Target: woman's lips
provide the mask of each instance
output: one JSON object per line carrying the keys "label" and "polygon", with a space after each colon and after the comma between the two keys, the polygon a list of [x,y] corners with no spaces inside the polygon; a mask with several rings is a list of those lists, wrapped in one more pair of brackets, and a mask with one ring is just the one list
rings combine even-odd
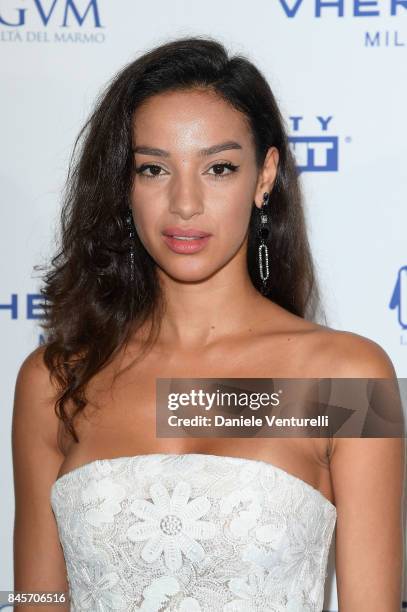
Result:
{"label": "woman's lips", "polygon": [[182,237],[176,238],[176,237],[163,234],[163,240],[172,251],[181,254],[188,254],[195,253],[203,249],[206,245],[211,237],[211,234],[200,238],[192,238]]}

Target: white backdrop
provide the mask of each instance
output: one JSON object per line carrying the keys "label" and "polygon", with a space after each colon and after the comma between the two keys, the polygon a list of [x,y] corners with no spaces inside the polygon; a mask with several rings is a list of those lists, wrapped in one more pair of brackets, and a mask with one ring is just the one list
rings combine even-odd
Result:
{"label": "white backdrop", "polygon": [[[0,208],[1,270],[0,306],[2,383],[0,393],[2,412],[2,556],[0,589],[12,589],[12,528],[14,511],[10,431],[15,378],[22,360],[40,342],[38,322],[39,282],[32,266],[48,259],[53,249],[53,235],[59,217],[60,195],[73,142],[102,86],[125,64],[149,48],[172,37],[198,34],[214,36],[226,44],[231,51],[247,54],[267,76],[287,121],[305,192],[311,244],[314,251],[330,327],[360,333],[376,341],[388,352],[400,377],[407,377],[407,300],[406,203],[407,189],[405,164],[407,81],[406,76],[407,0],[257,0],[232,2],[177,0],[157,0],[150,2],[93,0],[0,0],[1,121],[0,164],[2,204]],[[332,576],[328,582],[325,610],[338,610],[333,565],[334,545],[329,559]]]}

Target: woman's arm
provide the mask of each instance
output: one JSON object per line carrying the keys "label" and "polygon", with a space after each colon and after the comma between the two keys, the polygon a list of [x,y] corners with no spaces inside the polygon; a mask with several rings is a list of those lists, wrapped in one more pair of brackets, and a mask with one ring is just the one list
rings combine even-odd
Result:
{"label": "woman's arm", "polygon": [[[16,379],[12,432],[12,441],[15,499],[14,550],[14,590],[27,592],[48,591],[68,591],[65,562],[49,497],[51,486],[57,477],[58,471],[64,457],[57,445],[58,420],[54,412],[53,399],[55,391],[52,387],[47,369],[42,360],[42,346],[31,353],[21,366]],[[32,610],[38,612],[42,610],[47,612],[69,610],[69,605],[45,605],[43,606],[16,606],[16,612]]]}
{"label": "woman's arm", "polygon": [[[340,612],[400,612],[403,568],[403,518],[405,454],[405,438],[335,438],[331,455],[330,467],[337,511],[336,544],[336,570],[339,608]],[[395,378],[395,372],[392,363],[383,349],[371,341],[355,338],[350,340],[352,350],[338,375],[345,377],[378,378]]]}

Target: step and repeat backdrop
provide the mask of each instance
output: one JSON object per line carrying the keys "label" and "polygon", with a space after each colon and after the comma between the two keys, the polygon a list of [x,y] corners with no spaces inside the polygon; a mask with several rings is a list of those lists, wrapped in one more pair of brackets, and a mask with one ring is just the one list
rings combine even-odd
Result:
{"label": "step and repeat backdrop", "polygon": [[[227,1],[155,0],[151,2],[127,0],[0,0],[1,124],[0,153],[1,197],[0,218],[1,270],[0,307],[1,340],[2,471],[1,572],[0,589],[12,589],[12,536],[14,509],[10,434],[14,385],[18,369],[25,356],[41,342],[39,276],[32,266],[46,262],[53,252],[60,211],[61,194],[75,137],[90,111],[97,94],[120,68],[153,46],[181,36],[202,35],[217,38],[232,52],[244,54],[256,63],[268,79],[286,119],[303,186],[310,239],[317,266],[328,326],[358,333],[378,342],[390,355],[399,377],[407,377],[407,227],[406,118],[407,0],[275,0]],[[333,542],[331,552],[324,610],[337,611]]]}

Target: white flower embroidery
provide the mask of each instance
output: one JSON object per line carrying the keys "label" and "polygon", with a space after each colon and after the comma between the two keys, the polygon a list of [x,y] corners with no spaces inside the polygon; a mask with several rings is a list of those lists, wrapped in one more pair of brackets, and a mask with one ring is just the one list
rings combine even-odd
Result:
{"label": "white flower embroidery", "polygon": [[78,572],[78,580],[77,584],[78,592],[78,609],[104,612],[111,611],[117,612],[124,609],[124,605],[123,594],[118,584],[119,580],[118,573],[111,571],[104,574],[98,565],[97,565],[90,567],[82,566]]}
{"label": "white flower embroidery", "polygon": [[125,488],[120,485],[115,483],[110,477],[106,477],[99,480],[92,480],[82,493],[82,501],[85,503],[96,503],[96,507],[88,509],[84,515],[87,522],[96,527],[100,527],[104,523],[110,523],[114,521],[114,516],[121,511],[121,503],[125,497],[126,493]]}
{"label": "white flower embroidery", "polygon": [[198,602],[195,598],[189,597],[183,599],[179,607],[179,612],[201,612],[201,608]]}
{"label": "white flower embroidery", "polygon": [[197,456],[181,457],[157,454],[147,457],[126,457],[94,463],[57,483],[53,490],[52,502],[63,547],[73,608],[85,612],[124,612],[130,608],[135,612],[198,612],[209,609],[236,612],[312,612],[322,610],[326,563],[336,519],[335,509],[298,480],[286,477],[272,466],[252,464],[243,459],[230,462],[223,457]]}
{"label": "white flower embroidery", "polygon": [[[140,608],[136,608],[140,612],[158,612],[170,603],[169,596],[178,594],[181,589],[177,579],[171,576],[164,575],[155,579],[144,589],[143,594],[144,600]],[[201,608],[197,600],[191,597],[186,597],[181,600],[180,604],[176,608],[177,612],[201,612]],[[171,610],[174,608],[171,605]]]}
{"label": "white flower embroidery", "polygon": [[271,572],[274,578],[285,582],[292,581],[303,584],[304,589],[308,590],[313,598],[315,597],[314,588],[319,589],[318,582],[315,586],[315,576],[317,576],[320,570],[324,552],[321,546],[321,519],[316,507],[310,506],[310,510],[307,514],[308,518],[307,522],[302,522],[296,521],[290,527],[289,540],[287,540],[287,546],[282,547],[279,556],[279,562],[272,568]]}
{"label": "white flower embroidery", "polygon": [[168,604],[169,596],[176,594],[179,590],[179,585],[177,580],[173,577],[164,575],[153,580],[143,591],[143,595],[144,599],[141,605],[137,610],[141,612],[158,612],[164,606]]}
{"label": "white flower embroidery", "polygon": [[256,537],[260,542],[264,543],[268,543],[272,549],[278,549],[282,542],[284,535],[286,534],[287,528],[286,524],[282,520],[278,521],[277,518],[275,522],[264,525],[258,526],[255,531]]}
{"label": "white flower embroidery", "polygon": [[255,461],[249,461],[245,463],[239,471],[239,481],[242,486],[249,484],[256,480],[259,476],[260,472],[262,468],[262,464]]}
{"label": "white flower embroidery", "polygon": [[276,557],[276,552],[268,549],[264,550],[255,545],[250,544],[242,551],[241,558],[243,561],[247,561],[259,566],[264,569],[270,569],[274,565]]}
{"label": "white flower embroidery", "polygon": [[176,484],[171,499],[167,490],[161,483],[153,484],[150,488],[150,496],[153,503],[143,499],[134,501],[131,506],[131,512],[143,520],[131,526],[126,533],[131,541],[140,541],[148,539],[141,552],[141,556],[146,562],[151,563],[158,559],[163,552],[166,566],[173,571],[179,569],[182,565],[182,551],[191,561],[198,562],[205,557],[205,549],[195,540],[213,538],[216,533],[216,525],[208,521],[197,521],[210,509],[210,501],[204,496],[199,496],[188,503],[192,486],[188,482],[181,481]]}
{"label": "white flower embroidery", "polygon": [[250,488],[244,488],[235,490],[221,500],[220,508],[221,514],[227,514],[234,513],[234,517],[230,523],[230,529],[233,535],[237,537],[245,537],[251,527],[255,526],[262,511],[261,504],[261,497],[259,493],[254,491]]}
{"label": "white flower embroidery", "polygon": [[234,578],[229,581],[229,590],[239,598],[225,604],[223,608],[223,612],[257,612],[261,610],[266,610],[269,612],[287,612],[287,608],[288,598],[284,587],[277,584],[266,570],[260,568],[255,571],[244,578]]}

